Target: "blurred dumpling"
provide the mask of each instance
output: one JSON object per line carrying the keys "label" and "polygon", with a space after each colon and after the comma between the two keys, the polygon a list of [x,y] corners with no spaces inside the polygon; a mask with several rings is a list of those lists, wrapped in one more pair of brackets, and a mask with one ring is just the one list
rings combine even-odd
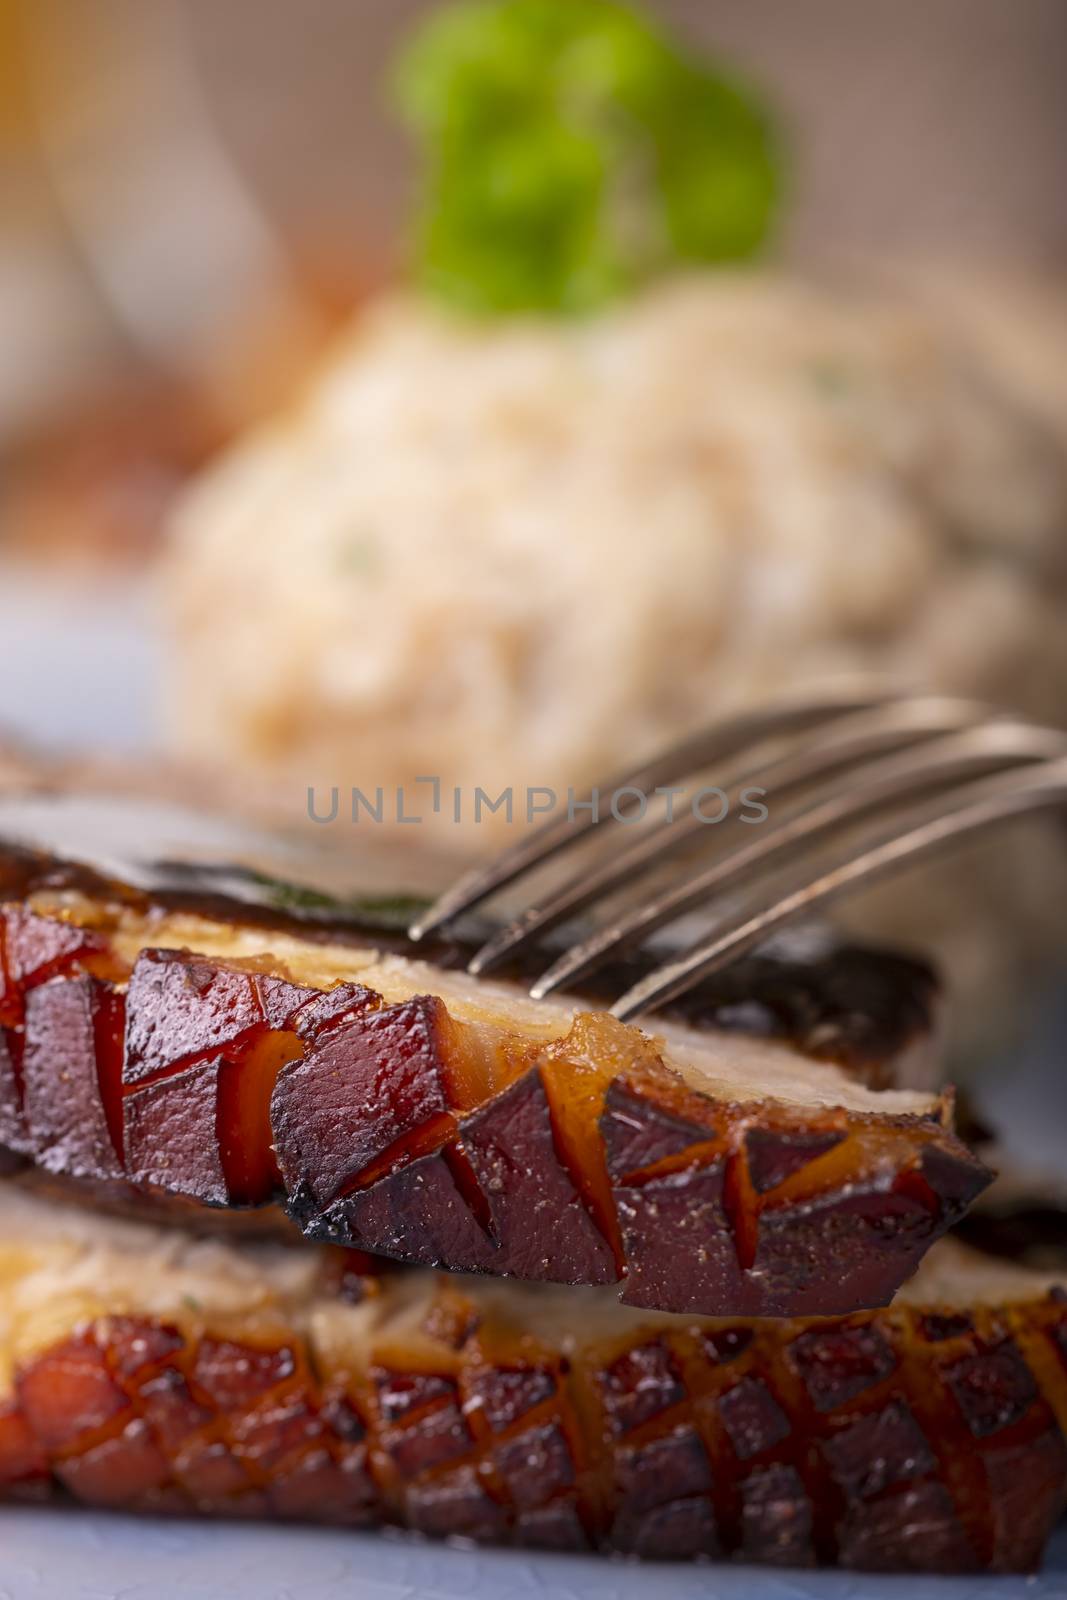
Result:
{"label": "blurred dumpling", "polygon": [[1067,481],[1045,435],[982,371],[915,314],[774,279],[706,279],[658,289],[630,307],[590,322],[455,323],[412,301],[389,302],[362,322],[298,411],[235,449],[189,496],[179,518],[167,584],[176,634],[170,708],[176,740],[195,756],[298,775],[302,782],[396,784],[424,772],[466,784],[578,784],[734,704],[843,669],[886,669],[916,683],[976,692],[1051,717],[1067,702],[1067,633],[1059,623],[1067,582]]}

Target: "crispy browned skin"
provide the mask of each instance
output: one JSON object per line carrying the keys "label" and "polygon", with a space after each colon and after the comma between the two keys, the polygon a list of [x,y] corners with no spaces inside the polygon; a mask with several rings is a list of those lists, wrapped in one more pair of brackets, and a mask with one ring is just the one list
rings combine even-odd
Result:
{"label": "crispy browned skin", "polygon": [[[821,1315],[886,1304],[934,1240],[959,1217],[990,1176],[950,1132],[948,1103],[931,1103],[928,1115],[905,1115],[703,1093],[669,1069],[648,1037],[598,1012],[579,1013],[566,1036],[547,1040],[504,1021],[486,1030],[452,1015],[442,998],[418,993],[392,1004],[356,981],[325,987],[291,980],[278,960],[232,962],[148,944],[133,960],[115,933],[129,905],[95,896],[41,915],[24,898],[10,901],[0,917],[0,1144],[53,1174],[114,1190],[165,1193],[202,1208],[281,1204],[308,1236],[414,1263],[567,1283],[623,1283],[630,1304],[720,1315]],[[143,924],[163,936],[168,924],[158,917]]]}
{"label": "crispy browned skin", "polygon": [[[213,1317],[184,1295],[173,1317],[130,1312],[130,1287],[117,1289],[113,1315],[66,1314],[62,1277],[51,1300],[33,1296],[34,1314],[49,1317],[47,1341],[17,1358],[7,1399],[0,1399],[0,1495],[17,1499],[69,1496],[86,1504],[133,1511],[296,1519],[361,1527],[390,1524],[430,1534],[571,1550],[602,1549],[653,1557],[724,1556],[771,1564],[936,1572],[1027,1571],[1037,1565],[1067,1488],[1067,1304],[1042,1288],[1009,1304],[961,1309],[958,1303],[896,1308],[831,1322],[728,1323],[586,1311],[594,1299],[572,1291],[569,1338],[543,1330],[530,1292],[401,1272],[383,1281],[370,1321],[325,1325],[325,1285],[287,1321],[282,1310]],[[5,1260],[0,1298],[17,1299],[19,1272]],[[93,1292],[106,1305],[107,1281]]]}

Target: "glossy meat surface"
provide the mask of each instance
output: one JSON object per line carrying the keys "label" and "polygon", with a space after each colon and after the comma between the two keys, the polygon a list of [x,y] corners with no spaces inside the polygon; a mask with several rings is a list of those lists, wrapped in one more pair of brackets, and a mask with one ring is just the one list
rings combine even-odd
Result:
{"label": "glossy meat surface", "polygon": [[[261,928],[237,916],[146,904],[132,892],[37,879],[0,909],[0,1144],[44,1171],[103,1195],[166,1197],[191,1219],[212,1209],[261,1208],[296,1223],[309,1237],[418,1264],[570,1284],[618,1283],[630,1304],[713,1315],[826,1315],[883,1304],[987,1183],[989,1174],[952,1133],[949,1100],[872,1084],[868,1075],[773,1038],[669,1021],[639,1030],[596,1010],[527,1001],[516,987],[479,982],[376,944],[332,944],[291,928]],[[822,987],[800,1005],[795,974],[790,1013],[810,1026]]]}
{"label": "glossy meat surface", "polygon": [[1067,1304],[1045,1279],[1016,1270],[990,1279],[981,1258],[938,1245],[905,1303],[838,1321],[716,1321],[625,1310],[600,1291],[538,1289],[400,1270],[379,1279],[357,1306],[344,1302],[334,1254],[305,1246],[233,1249],[142,1226],[106,1222],[0,1192],[0,1493],[13,1498],[63,1497],[114,1509],[403,1527],[428,1534],[542,1547],[913,1572],[1027,1571],[1037,1564],[1067,1488]]}

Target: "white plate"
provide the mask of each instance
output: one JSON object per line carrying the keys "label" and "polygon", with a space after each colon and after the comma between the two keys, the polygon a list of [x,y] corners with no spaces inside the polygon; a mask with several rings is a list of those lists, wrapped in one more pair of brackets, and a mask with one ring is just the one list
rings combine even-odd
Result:
{"label": "white plate", "polygon": [[741,1567],[623,1563],[594,1557],[532,1556],[505,1551],[456,1549],[389,1536],[250,1525],[199,1524],[114,1517],[101,1514],[20,1509],[0,1513],[0,1600],[1067,1600],[1067,1529],[1060,1530],[1043,1576],[984,1579],[890,1578],[827,1572],[781,1572]]}
{"label": "white plate", "polygon": [[157,742],[154,736],[160,675],[160,645],[151,616],[153,601],[150,585],[137,581],[117,582],[112,587],[98,587],[66,577],[49,578],[0,562],[0,735],[14,735],[29,744],[77,752],[109,752],[151,749]]}

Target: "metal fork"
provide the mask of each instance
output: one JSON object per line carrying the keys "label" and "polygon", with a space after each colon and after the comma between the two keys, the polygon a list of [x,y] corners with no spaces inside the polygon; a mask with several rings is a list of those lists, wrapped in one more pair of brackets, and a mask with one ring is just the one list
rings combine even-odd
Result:
{"label": "metal fork", "polygon": [[[713,725],[627,773],[617,775],[488,865],[464,876],[408,929],[417,941],[551,862],[573,855],[576,864],[565,882],[537,900],[478,949],[468,967],[477,974],[530,949],[542,935],[613,896],[643,885],[639,899],[570,946],[529,987],[540,998],[590,972],[636,942],[699,907],[712,906],[712,921],[694,945],[664,961],[616,1001],[611,1011],[624,1020],[652,1011],[751,949],[783,925],[976,831],[1017,815],[1067,803],[1067,734],[1007,716],[977,702],[881,689],[853,689],[750,711]],[[664,812],[635,839],[588,864],[585,851],[608,830],[615,834],[650,793],[674,787],[724,761],[734,762],[723,785],[725,819],[712,829],[692,808],[680,818]],[[739,809],[743,793],[755,789],[765,793],[768,819],[746,828]],[[729,845],[697,871],[691,863],[692,842],[701,835]],[[666,887],[646,881],[685,849],[687,853]],[[591,806],[594,795],[629,793],[605,816]],[[850,841],[823,861],[818,849],[847,829]],[[795,869],[785,883],[766,877],[791,863]],[[739,910],[738,889],[748,894]]]}

